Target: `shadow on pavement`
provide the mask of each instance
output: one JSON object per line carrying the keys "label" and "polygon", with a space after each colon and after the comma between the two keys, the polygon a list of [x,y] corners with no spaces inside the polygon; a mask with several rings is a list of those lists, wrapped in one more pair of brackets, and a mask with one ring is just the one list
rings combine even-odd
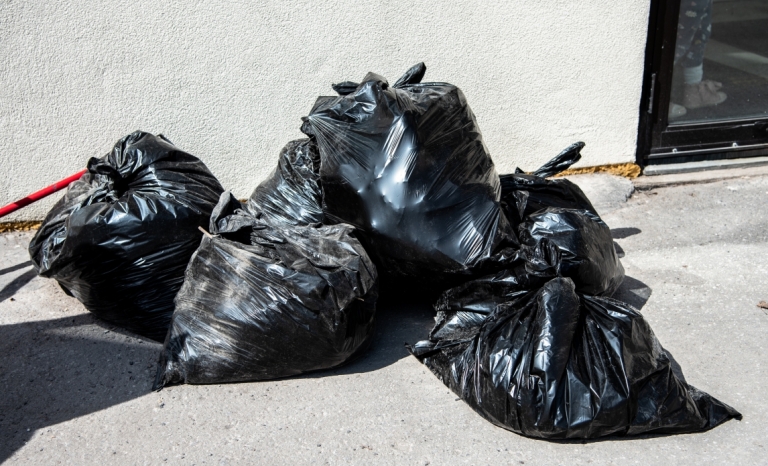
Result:
{"label": "shadow on pavement", "polygon": [[403,300],[393,301],[385,301],[378,303],[373,338],[370,348],[353,361],[338,368],[310,373],[299,377],[317,378],[332,375],[343,375],[370,372],[389,366],[410,355],[405,347],[405,343],[413,343],[427,338],[431,329],[435,323],[434,319],[435,313],[429,303]]}
{"label": "shadow on pavement", "polygon": [[[632,277],[626,276],[622,284],[612,297],[613,298],[628,303],[640,311],[647,302],[652,293],[652,289],[644,283]],[[669,351],[665,349],[671,363],[672,371],[678,378],[684,382],[686,381],[681,367],[674,357]]]}
{"label": "shadow on pavement", "polygon": [[82,416],[150,393],[160,345],[137,337],[126,337],[99,326],[91,315],[83,314],[73,317],[0,326],[0,391],[0,464],[29,440],[36,430]]}
{"label": "shadow on pavement", "polygon": [[34,265],[31,261],[27,261],[22,263],[21,263],[2,269],[0,269],[0,276],[18,270]]}
{"label": "shadow on pavement", "polygon": [[611,229],[611,234],[614,239],[623,239],[643,232],[639,229],[634,227],[625,227],[623,228],[615,228]]}
{"label": "shadow on pavement", "polygon": [[611,296],[613,298],[629,304],[640,311],[651,296],[652,292],[651,288],[644,283],[630,276],[625,276],[625,278],[618,290]]}
{"label": "shadow on pavement", "polygon": [[32,269],[20,275],[4,286],[0,291],[0,303],[11,297],[23,287],[27,284],[37,276],[36,270]]}

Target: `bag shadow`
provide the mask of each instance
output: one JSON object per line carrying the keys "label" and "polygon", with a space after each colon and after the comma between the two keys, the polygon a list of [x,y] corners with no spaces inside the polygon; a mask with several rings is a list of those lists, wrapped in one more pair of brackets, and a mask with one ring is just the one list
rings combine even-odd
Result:
{"label": "bag shadow", "polygon": [[156,367],[159,344],[137,336],[126,337],[107,329],[90,314],[83,314],[72,317],[0,326],[0,385],[3,389],[3,395],[0,399],[0,464],[27,442],[38,430],[113,406],[149,393]]}

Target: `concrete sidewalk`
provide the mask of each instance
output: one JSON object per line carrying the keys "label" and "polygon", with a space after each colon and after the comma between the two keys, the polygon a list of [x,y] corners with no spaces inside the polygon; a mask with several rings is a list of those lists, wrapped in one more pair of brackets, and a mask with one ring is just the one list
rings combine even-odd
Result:
{"label": "concrete sidewalk", "polygon": [[688,382],[738,409],[745,417],[700,434],[579,442],[535,441],[498,428],[479,417],[404,350],[403,343],[424,338],[432,324],[432,311],[424,304],[382,306],[373,348],[364,358],[339,370],[279,381],[225,385],[169,387],[158,393],[150,392],[160,346],[94,320],[77,301],[60,291],[54,281],[35,277],[25,249],[31,233],[0,235],[0,460],[13,464],[476,464],[765,464],[768,456],[768,409],[763,388],[768,384],[768,311],[756,305],[768,298],[768,176],[645,190],[622,202],[612,193],[594,201],[611,227],[628,276],[617,296],[640,308],[664,346],[675,356]]}

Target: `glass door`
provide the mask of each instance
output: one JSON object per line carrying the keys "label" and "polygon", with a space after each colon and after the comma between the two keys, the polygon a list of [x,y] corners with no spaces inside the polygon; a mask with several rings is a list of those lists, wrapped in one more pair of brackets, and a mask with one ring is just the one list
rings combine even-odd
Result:
{"label": "glass door", "polygon": [[723,158],[738,158],[768,154],[768,0],[659,0],[652,3],[646,60],[646,70],[638,148],[638,160],[643,164],[676,162]]}

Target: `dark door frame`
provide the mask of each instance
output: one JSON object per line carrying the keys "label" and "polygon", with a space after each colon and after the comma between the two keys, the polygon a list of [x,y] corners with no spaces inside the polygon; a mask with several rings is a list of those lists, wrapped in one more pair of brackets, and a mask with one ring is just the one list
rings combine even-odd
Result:
{"label": "dark door frame", "polygon": [[768,118],[757,118],[714,122],[668,125],[668,113],[672,83],[676,32],[680,5],[680,0],[651,0],[642,93],[641,97],[636,160],[639,165],[686,162],[700,160],[734,158],[768,155]]}

